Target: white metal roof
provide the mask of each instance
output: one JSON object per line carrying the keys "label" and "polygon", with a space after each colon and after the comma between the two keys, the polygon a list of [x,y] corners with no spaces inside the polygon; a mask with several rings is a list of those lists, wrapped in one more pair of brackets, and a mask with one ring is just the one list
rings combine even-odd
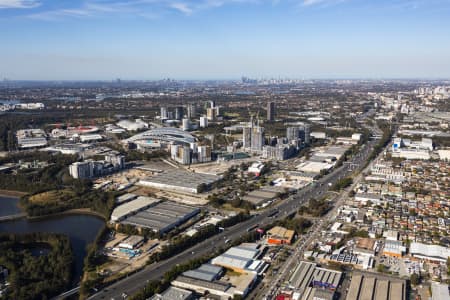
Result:
{"label": "white metal roof", "polygon": [[141,196],[136,199],[118,206],[114,209],[111,215],[111,221],[115,221],[131,213],[147,207],[160,201],[159,199]]}

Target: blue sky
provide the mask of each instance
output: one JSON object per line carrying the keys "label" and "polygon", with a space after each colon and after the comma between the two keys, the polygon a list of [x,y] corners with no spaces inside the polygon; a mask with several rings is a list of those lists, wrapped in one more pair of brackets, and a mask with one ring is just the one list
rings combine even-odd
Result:
{"label": "blue sky", "polygon": [[147,79],[173,78],[178,79],[236,79],[243,75],[253,77],[326,78],[450,78],[450,0],[199,0],[0,0],[0,78],[44,80]]}

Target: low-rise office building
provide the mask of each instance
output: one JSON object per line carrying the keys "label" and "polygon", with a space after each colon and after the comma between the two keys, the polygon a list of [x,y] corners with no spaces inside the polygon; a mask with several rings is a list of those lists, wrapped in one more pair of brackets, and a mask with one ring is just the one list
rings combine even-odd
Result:
{"label": "low-rise office building", "polygon": [[267,240],[268,244],[278,245],[282,244],[286,244],[290,245],[291,244],[294,237],[295,233],[293,230],[289,230],[283,227],[279,226],[276,226],[266,232],[267,236]]}

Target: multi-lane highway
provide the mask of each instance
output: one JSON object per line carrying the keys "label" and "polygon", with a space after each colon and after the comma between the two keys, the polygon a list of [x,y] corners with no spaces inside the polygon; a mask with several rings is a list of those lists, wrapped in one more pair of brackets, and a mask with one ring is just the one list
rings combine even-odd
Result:
{"label": "multi-lane highway", "polygon": [[366,145],[361,152],[354,156],[351,161],[336,169],[313,184],[301,190],[296,194],[277,204],[278,214],[269,219],[268,215],[272,212],[273,207],[252,217],[252,218],[244,222],[239,223],[212,237],[188,249],[181,253],[166,260],[153,264],[138,272],[118,282],[111,285],[92,296],[88,299],[120,299],[126,295],[131,295],[137,292],[145,286],[146,282],[160,278],[175,265],[184,263],[191,259],[200,257],[224,246],[226,240],[235,240],[247,233],[247,230],[255,225],[262,226],[272,223],[274,220],[283,218],[287,215],[297,210],[299,206],[305,203],[312,198],[317,198],[325,195],[330,186],[351,173],[355,166],[361,167],[365,162],[372,150],[376,140],[371,140]]}

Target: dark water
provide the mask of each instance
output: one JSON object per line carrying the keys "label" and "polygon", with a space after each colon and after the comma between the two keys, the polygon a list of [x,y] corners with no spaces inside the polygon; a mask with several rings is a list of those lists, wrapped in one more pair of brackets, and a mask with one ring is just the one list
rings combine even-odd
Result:
{"label": "dark water", "polygon": [[17,214],[21,212],[18,206],[19,200],[18,198],[0,196],[0,217]]}
{"label": "dark water", "polygon": [[30,251],[32,256],[36,257],[48,255],[49,254],[51,250],[51,246],[49,244],[43,243],[34,243],[30,244],[24,244],[17,247],[14,251],[21,251],[26,249],[26,250]]}
{"label": "dark water", "polygon": [[[82,274],[83,265],[83,261],[86,254],[86,247],[89,243],[93,242],[97,234],[104,224],[103,220],[97,217],[89,215],[66,215],[62,216],[57,216],[34,221],[30,221],[26,219],[4,222],[0,222],[0,233],[15,233],[48,232],[55,233],[66,234],[70,239],[75,258],[75,263],[74,278],[77,282]],[[0,197],[0,212],[4,215],[4,211],[10,207],[11,203],[5,204],[8,202],[15,202],[13,201],[5,201],[5,197]],[[18,213],[11,210],[13,214]]]}

